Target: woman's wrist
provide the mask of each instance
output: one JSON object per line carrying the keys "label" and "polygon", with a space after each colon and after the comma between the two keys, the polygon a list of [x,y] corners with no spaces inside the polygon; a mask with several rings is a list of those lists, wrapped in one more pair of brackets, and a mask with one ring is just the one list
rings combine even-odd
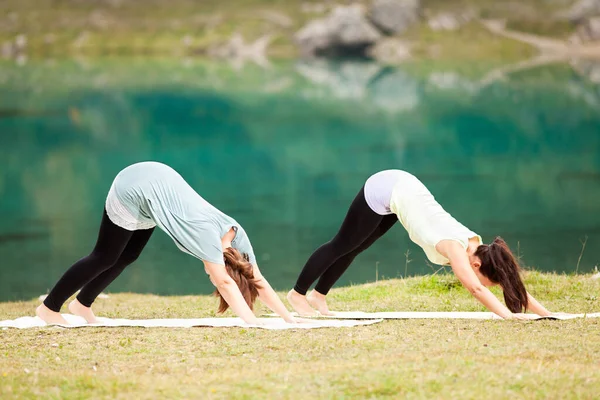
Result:
{"label": "woman's wrist", "polygon": [[256,317],[255,316],[252,318],[248,318],[244,319],[244,321],[246,324],[253,325],[260,325],[260,320]]}
{"label": "woman's wrist", "polygon": [[508,312],[510,313],[502,316],[501,317],[506,320],[516,319],[515,313],[514,315],[512,312]]}
{"label": "woman's wrist", "polygon": [[284,321],[289,322],[293,322],[295,320],[293,315],[288,311],[286,309],[286,313],[281,316],[284,320]]}

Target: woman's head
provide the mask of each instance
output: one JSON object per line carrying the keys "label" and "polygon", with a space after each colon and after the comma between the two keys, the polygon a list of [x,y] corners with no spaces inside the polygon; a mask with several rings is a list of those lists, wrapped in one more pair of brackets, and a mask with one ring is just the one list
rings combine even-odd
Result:
{"label": "woman's head", "polygon": [[479,263],[472,263],[477,274],[481,275],[492,283],[500,285],[503,291],[506,305],[512,313],[523,312],[528,307],[527,292],[520,276],[520,266],[505,241],[501,237],[496,237],[490,245],[485,244],[478,246],[473,255],[475,257],[479,259]]}
{"label": "woman's head", "polygon": [[[258,291],[261,287],[257,283],[254,277],[252,264],[249,261],[248,255],[230,247],[223,251],[225,266],[228,275],[234,280],[250,309],[253,309],[253,304],[258,295]],[[220,300],[218,312],[221,313],[225,312],[230,306],[216,289],[214,293]]]}

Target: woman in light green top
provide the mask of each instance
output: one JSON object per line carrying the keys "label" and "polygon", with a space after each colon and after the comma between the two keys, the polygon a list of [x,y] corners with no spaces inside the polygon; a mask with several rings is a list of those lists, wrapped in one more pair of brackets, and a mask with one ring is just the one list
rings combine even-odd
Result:
{"label": "woman in light green top", "polygon": [[[332,239],[317,249],[307,261],[297,280],[295,287],[288,294],[288,299],[294,309],[302,315],[314,315],[315,310],[324,315],[330,315],[325,296],[350,265],[356,256],[368,248],[399,221],[406,230],[410,239],[421,247],[430,261],[440,265],[449,265],[462,284],[488,309],[504,319],[526,319],[531,317],[521,313],[530,310],[544,317],[552,314],[528,293],[522,281],[518,262],[503,239],[498,237],[490,244],[483,244],[480,236],[456,220],[443,208],[420,180],[410,173],[400,170],[384,170],[371,176],[354,199],[338,232]],[[503,289],[506,306],[499,301],[487,287],[498,285]],[[314,290],[307,296],[308,288],[317,281]]]}
{"label": "woman in light green top", "polygon": [[296,322],[259,270],[253,250],[245,231],[237,221],[217,209],[196,193],[178,173],[169,166],[155,162],[142,162],[130,166],[121,171],[114,180],[106,200],[105,209],[96,246],[91,254],[75,263],[60,279],[35,313],[47,323],[68,324],[59,312],[65,301],[79,289],[80,293],[69,305],[70,312],[83,317],[90,323],[97,322],[91,306],[96,297],[122,272],[125,267],[135,261],[145,246],[156,226],[166,232],[181,250],[201,260],[211,281],[216,287],[216,293],[222,300],[218,311],[223,312],[229,307],[248,324],[259,324],[252,311],[253,303],[256,297],[287,322]]}

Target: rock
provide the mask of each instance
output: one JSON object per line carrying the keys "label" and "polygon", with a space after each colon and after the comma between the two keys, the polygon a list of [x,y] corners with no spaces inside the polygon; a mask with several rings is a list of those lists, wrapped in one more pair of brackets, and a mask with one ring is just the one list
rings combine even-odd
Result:
{"label": "rock", "polygon": [[375,0],[372,5],[369,14],[369,18],[372,23],[383,32],[387,34],[397,34],[402,33],[419,20],[420,4],[420,0]]}
{"label": "rock", "polygon": [[368,21],[364,15],[361,7],[357,6],[351,6],[349,7],[338,7],[334,9],[329,19],[331,23],[336,41],[341,45],[349,47],[369,45],[372,44],[380,38],[380,34],[377,31]]}
{"label": "rock", "polygon": [[445,30],[449,31],[453,31],[458,29],[466,23],[473,19],[473,13],[451,14],[453,13],[441,13],[432,17],[428,20],[428,24],[431,29],[435,31],[441,31]]}
{"label": "rock", "polygon": [[240,62],[248,60],[255,62],[256,64],[265,66],[269,64],[266,54],[268,46],[271,40],[271,36],[269,35],[262,36],[253,43],[245,43],[245,41],[241,34],[235,33],[228,42],[208,49],[208,55]]}
{"label": "rock", "polygon": [[301,54],[305,56],[315,55],[333,46],[333,34],[326,19],[320,19],[311,21],[295,34],[294,39],[300,49]]}
{"label": "rock", "polygon": [[578,27],[576,34],[576,40],[578,43],[594,41],[600,40],[600,17],[595,17],[584,20]]}
{"label": "rock", "polygon": [[568,18],[575,21],[583,19],[600,13],[600,0],[580,0],[571,7],[567,13]]}
{"label": "rock", "polygon": [[400,63],[411,58],[411,44],[404,40],[397,38],[384,38],[371,47],[368,52],[369,56],[381,62],[388,63]]}
{"label": "rock", "polygon": [[19,34],[15,39],[15,47],[17,50],[21,50],[24,49],[27,44],[27,37],[23,34]]}
{"label": "rock", "polygon": [[311,21],[295,35],[295,40],[303,55],[364,55],[367,48],[376,42],[381,36],[377,30],[371,25],[364,15],[361,7],[357,5],[350,6],[338,6],[325,18]]}

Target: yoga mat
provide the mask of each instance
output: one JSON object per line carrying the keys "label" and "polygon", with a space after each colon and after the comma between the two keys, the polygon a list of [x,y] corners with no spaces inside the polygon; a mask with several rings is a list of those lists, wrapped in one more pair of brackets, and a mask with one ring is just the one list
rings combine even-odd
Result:
{"label": "yoga mat", "polygon": [[[52,325],[66,328],[121,327],[159,327],[180,328],[203,327],[233,327],[258,328],[274,330],[296,329],[331,328],[350,327],[374,324],[383,321],[380,319],[358,320],[349,320],[317,319],[304,323],[289,324],[280,318],[261,318],[260,320],[265,325],[249,325],[239,318],[210,318],[188,319],[154,319],[136,320],[124,319],[98,318],[101,322],[98,324],[87,324],[83,318],[70,314],[61,314],[71,325]],[[48,325],[38,317],[22,317],[14,320],[8,320],[0,321],[0,328],[6,329],[11,328],[16,328],[21,329],[43,327]]]}
{"label": "yoga mat", "polygon": [[[334,316],[324,316],[320,315],[312,318],[347,320],[348,319],[357,320],[374,319],[475,319],[479,320],[502,319],[494,313],[488,312],[374,312],[370,313],[357,311],[344,311],[340,312],[334,312]],[[600,318],[600,313],[595,313],[591,314],[558,314],[548,317],[544,317],[531,314],[533,320],[567,320],[579,318]],[[267,314],[272,317],[275,314]]]}

